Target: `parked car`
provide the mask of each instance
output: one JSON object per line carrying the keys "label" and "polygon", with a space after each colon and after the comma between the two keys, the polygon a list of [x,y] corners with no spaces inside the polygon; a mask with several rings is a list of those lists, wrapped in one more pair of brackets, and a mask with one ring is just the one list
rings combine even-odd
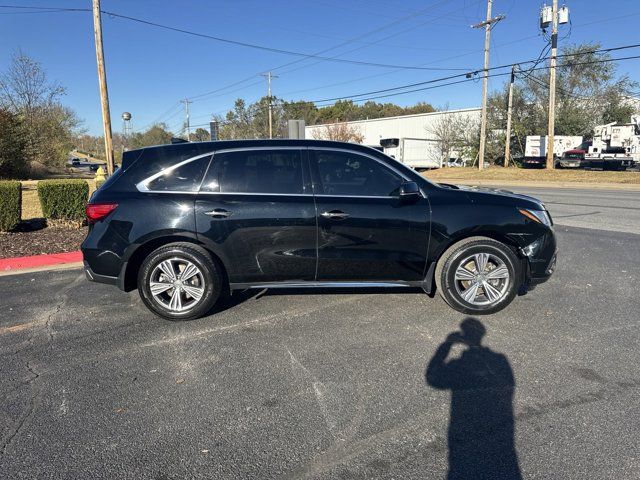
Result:
{"label": "parked car", "polygon": [[155,313],[168,319],[188,319],[205,315],[228,291],[253,288],[322,287],[419,287],[431,295],[437,290],[449,305],[460,312],[479,314],[494,313],[509,304],[520,291],[548,279],[556,266],[556,242],[550,217],[543,204],[532,197],[501,191],[432,183],[418,173],[374,149],[350,143],[309,140],[248,140],[175,144],[124,152],[122,166],[94,193],[87,207],[89,231],[82,248],[87,279],[116,285],[125,292],[137,288],[144,304]]}
{"label": "parked car", "polygon": [[585,158],[585,151],[578,149],[572,149],[564,152],[560,158],[556,159],[555,164],[555,168],[582,168]]}
{"label": "parked car", "polygon": [[460,158],[451,158],[445,163],[446,167],[453,168],[461,168],[466,166],[466,161]]}

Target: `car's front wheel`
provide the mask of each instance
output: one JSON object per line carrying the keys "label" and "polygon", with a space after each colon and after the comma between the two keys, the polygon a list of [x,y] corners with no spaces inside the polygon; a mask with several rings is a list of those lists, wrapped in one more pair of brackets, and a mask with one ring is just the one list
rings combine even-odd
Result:
{"label": "car's front wheel", "polygon": [[149,254],[142,264],[138,274],[138,289],[142,300],[149,309],[161,317],[173,320],[185,320],[197,318],[211,310],[218,300],[222,292],[222,276],[219,268],[203,248],[186,243],[176,243],[161,247]]}
{"label": "car's front wheel", "polygon": [[454,244],[443,254],[437,265],[435,273],[436,285],[442,297],[451,307],[463,313],[472,314],[492,314],[504,308],[515,298],[519,286],[520,272],[519,261],[514,252],[507,245],[487,237],[472,237]]}

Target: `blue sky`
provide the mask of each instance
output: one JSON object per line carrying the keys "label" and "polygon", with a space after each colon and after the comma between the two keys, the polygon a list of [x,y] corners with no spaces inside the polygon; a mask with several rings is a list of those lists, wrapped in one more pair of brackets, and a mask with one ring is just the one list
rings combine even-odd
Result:
{"label": "blue sky", "polygon": [[[367,62],[445,68],[479,69],[482,64],[483,32],[468,27],[485,17],[486,0],[301,0],[295,1],[273,0],[102,0],[102,9],[205,34],[309,54],[327,50],[323,55]],[[274,70],[273,94],[285,99],[317,100],[377,90],[454,74],[460,71],[402,70],[307,59],[282,68],[276,68],[300,58],[216,42],[103,15],[103,25],[110,100],[114,131],[121,131],[120,115],[124,110],[133,113],[133,129],[139,129],[158,119],[178,131],[184,118],[178,100],[221,89],[218,93],[197,97],[191,105],[191,124],[207,123],[212,113],[224,113],[238,96],[251,102],[266,94],[266,82],[259,73]],[[12,52],[19,49],[42,63],[49,75],[67,88],[65,103],[76,110],[91,134],[101,134],[101,120],[91,13],[85,12],[69,13],[1,14],[17,10],[0,9],[0,70],[6,68]],[[639,42],[640,3],[636,0],[618,0],[609,3],[592,0],[573,0],[566,2],[571,11],[571,36],[562,42],[599,42],[606,47]],[[537,57],[544,44],[538,28],[539,1],[494,0],[494,12],[508,15],[493,31],[491,65],[499,65]],[[480,105],[481,85],[479,81],[381,99],[404,105],[425,101],[440,107],[460,108]],[[0,5],[90,7],[91,0],[0,0]],[[640,59],[620,62],[618,71],[640,81]],[[490,80],[490,88],[498,88],[504,80],[499,77]],[[618,52],[618,56],[638,54],[640,49]],[[561,35],[568,33],[568,26],[561,28]]]}

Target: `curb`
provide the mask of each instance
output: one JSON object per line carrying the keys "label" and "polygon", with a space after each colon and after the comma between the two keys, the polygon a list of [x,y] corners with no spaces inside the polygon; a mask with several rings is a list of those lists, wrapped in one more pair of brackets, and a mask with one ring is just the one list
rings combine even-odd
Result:
{"label": "curb", "polygon": [[62,253],[48,254],[0,259],[0,274],[5,273],[17,273],[23,270],[43,269],[43,267],[64,266],[68,264],[73,264],[78,266],[82,265],[83,256],[81,251]]}

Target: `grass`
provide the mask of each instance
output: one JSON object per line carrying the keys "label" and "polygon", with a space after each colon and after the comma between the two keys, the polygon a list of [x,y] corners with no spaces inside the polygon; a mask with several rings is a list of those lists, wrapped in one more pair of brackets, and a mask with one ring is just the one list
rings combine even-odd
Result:
{"label": "grass", "polygon": [[454,180],[471,182],[480,180],[499,181],[550,182],[583,183],[595,184],[602,183],[630,184],[640,184],[640,172],[621,172],[555,169],[551,170],[543,169],[524,169],[512,167],[507,168],[499,167],[493,167],[480,171],[476,168],[466,167],[468,168],[446,168],[424,172],[424,176],[435,181]]}
{"label": "grass", "polygon": [[[37,181],[22,181],[22,219],[26,220],[34,218],[42,218],[43,214],[41,208],[37,192]],[[95,189],[95,182],[92,180],[87,180],[89,184],[90,196]]]}

